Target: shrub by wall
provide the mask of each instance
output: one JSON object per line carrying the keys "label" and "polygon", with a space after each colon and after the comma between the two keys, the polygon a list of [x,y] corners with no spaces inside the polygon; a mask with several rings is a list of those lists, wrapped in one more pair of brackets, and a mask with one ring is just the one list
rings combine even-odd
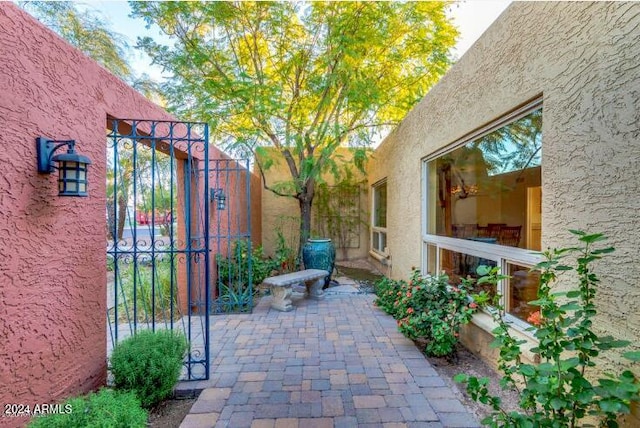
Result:
{"label": "shrub by wall", "polygon": [[183,335],[167,330],[152,331],[144,330],[116,345],[111,356],[111,371],[113,375],[115,388],[127,391],[133,391],[141,401],[143,407],[150,408],[169,397],[178,381],[183,364],[183,359],[188,348],[187,342]]}
{"label": "shrub by wall", "polygon": [[477,306],[472,300],[470,295],[471,281],[465,280],[455,286],[449,285],[449,279],[446,275],[436,276],[423,276],[416,269],[408,282],[403,280],[397,281],[384,278],[376,284],[376,293],[378,297],[375,304],[397,319],[399,330],[409,338],[413,340],[426,341],[424,352],[431,356],[444,356],[453,353],[458,340],[460,326],[469,322]]}
{"label": "shrub by wall", "polygon": [[133,392],[121,392],[110,389],[103,389],[96,393],[92,393],[82,397],[70,398],[58,407],[59,412],[36,417],[29,423],[28,428],[75,428],[98,427],[125,428],[141,428],[146,426],[148,414],[141,406],[140,401]]}

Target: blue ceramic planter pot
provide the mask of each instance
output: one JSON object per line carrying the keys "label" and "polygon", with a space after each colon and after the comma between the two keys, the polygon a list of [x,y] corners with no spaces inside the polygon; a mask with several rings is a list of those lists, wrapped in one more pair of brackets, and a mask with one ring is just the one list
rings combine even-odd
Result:
{"label": "blue ceramic planter pot", "polygon": [[306,269],[320,269],[328,271],[329,275],[325,280],[325,287],[329,286],[335,262],[335,248],[331,240],[332,239],[308,239],[307,243],[303,246],[303,261]]}

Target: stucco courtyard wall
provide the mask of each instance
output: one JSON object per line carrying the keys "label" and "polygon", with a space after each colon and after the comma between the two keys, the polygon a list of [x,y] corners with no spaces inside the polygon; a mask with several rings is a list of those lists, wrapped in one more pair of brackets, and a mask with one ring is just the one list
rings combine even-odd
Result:
{"label": "stucco courtyard wall", "polygon": [[[602,277],[597,304],[600,312],[595,326],[598,332],[629,340],[638,348],[640,341],[640,314],[637,309],[640,301],[638,250],[640,246],[639,212],[640,206],[640,75],[640,4],[617,2],[517,2],[512,4],[376,150],[368,169],[369,186],[386,177],[388,190],[387,234],[392,277],[408,278],[412,266],[421,266],[421,219],[424,203],[422,196],[422,160],[523,104],[542,95],[543,101],[543,143],[542,160],[543,222],[542,248],[573,245],[568,228],[606,233],[617,252],[597,267]],[[468,344],[478,351],[487,351],[479,330],[471,328],[465,336]],[[613,357],[605,357],[609,367],[624,364],[615,352]],[[571,285],[576,282],[568,278],[562,284]]]}
{"label": "stucco courtyard wall", "polygon": [[[85,392],[104,384],[106,379],[106,191],[105,186],[107,117],[176,120],[172,116],[145,98],[11,3],[0,3],[0,177],[0,335],[0,403],[53,403],[65,397]],[[36,136],[58,139],[76,139],[76,150],[92,160],[89,172],[89,196],[85,198],[57,197],[57,174],[43,175],[36,173]],[[257,198],[252,199],[255,231],[259,232],[260,189],[255,176],[251,178]],[[218,158],[225,156],[213,146],[209,157]],[[3,419],[16,426],[24,424],[25,419]]]}
{"label": "stucco courtyard wall", "polygon": [[[274,256],[277,246],[277,231],[282,232],[288,245],[295,249],[297,246],[299,237],[300,213],[298,201],[293,198],[279,196],[268,190],[263,190],[262,197],[262,226],[263,234],[262,238],[265,252],[269,256]],[[337,260],[350,260],[366,258],[368,253],[369,237],[367,225],[369,213],[367,198],[367,188],[365,175],[352,164],[352,152],[346,148],[341,148],[336,151],[338,164],[347,166],[353,172],[353,181],[362,183],[362,191],[359,198],[360,217],[362,221],[359,227],[359,247],[347,248],[346,254],[338,247],[336,254]],[[271,149],[266,152],[270,158],[274,160],[274,164],[265,173],[265,178],[268,185],[272,186],[279,182],[289,181],[291,176],[286,162],[276,149]],[[312,213],[312,237],[318,237],[318,228],[317,210],[318,198],[315,198]],[[335,185],[335,177],[330,173],[325,173],[323,178],[329,186]]]}

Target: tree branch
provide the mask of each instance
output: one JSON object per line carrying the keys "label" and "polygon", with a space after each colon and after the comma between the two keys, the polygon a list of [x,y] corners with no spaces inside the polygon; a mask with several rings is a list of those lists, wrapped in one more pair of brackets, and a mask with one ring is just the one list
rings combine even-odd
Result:
{"label": "tree branch", "polygon": [[277,190],[267,184],[266,176],[262,165],[260,159],[255,150],[252,150],[253,155],[260,174],[262,179],[264,189],[269,191],[279,196],[285,197],[296,198],[296,196],[291,194],[284,193]]}

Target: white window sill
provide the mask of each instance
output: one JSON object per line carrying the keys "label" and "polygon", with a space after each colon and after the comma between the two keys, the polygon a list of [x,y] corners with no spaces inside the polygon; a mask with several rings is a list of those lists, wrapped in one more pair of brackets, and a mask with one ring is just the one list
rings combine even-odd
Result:
{"label": "white window sill", "polygon": [[386,265],[390,265],[390,255],[377,252],[376,251],[371,249],[370,251],[369,249],[369,255],[378,261]]}
{"label": "white window sill", "polygon": [[[512,316],[506,315],[506,321],[510,326],[510,332],[516,339],[525,341],[525,343],[521,345],[522,347],[524,357],[531,362],[537,362],[538,358],[538,355],[531,352],[531,348],[538,346],[538,342],[530,331],[524,331],[521,325],[526,325],[521,321],[517,323]],[[490,314],[480,311],[474,314],[471,322],[479,328],[487,332],[493,336],[492,331],[498,326]]]}

